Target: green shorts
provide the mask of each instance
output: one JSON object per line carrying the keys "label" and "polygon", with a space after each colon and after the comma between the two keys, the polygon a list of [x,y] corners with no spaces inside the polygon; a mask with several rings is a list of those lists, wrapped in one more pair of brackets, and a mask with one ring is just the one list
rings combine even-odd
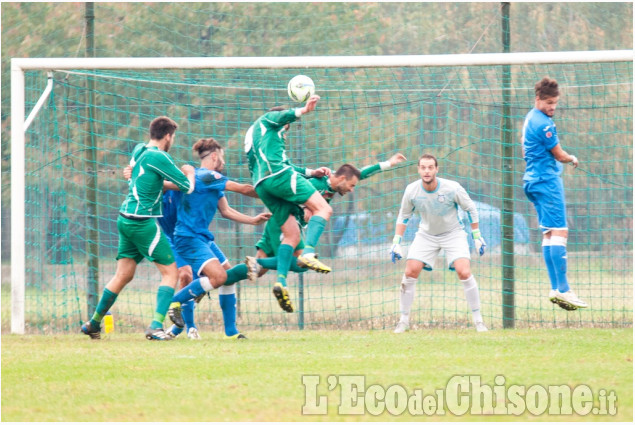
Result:
{"label": "green shorts", "polygon": [[160,228],[156,219],[132,220],[119,215],[117,222],[119,237],[117,260],[124,258],[133,258],[138,264],[145,258],[152,262],[164,265],[168,265],[175,262],[174,254],[166,237]]}
{"label": "green shorts", "polygon": [[[256,244],[256,248],[261,250],[269,257],[277,256],[278,250],[282,240],[282,233],[279,226],[276,226],[270,219],[265,226],[263,234],[260,240]],[[294,251],[303,250],[305,246],[303,238],[302,237],[299,243],[296,247]]]}
{"label": "green shorts", "polygon": [[293,170],[289,170],[264,180],[259,183],[256,187],[256,191],[262,201],[272,214],[272,219],[279,228],[287,221],[289,215],[295,215],[298,205],[304,204],[313,194],[317,192],[314,186],[305,178],[297,173]]}

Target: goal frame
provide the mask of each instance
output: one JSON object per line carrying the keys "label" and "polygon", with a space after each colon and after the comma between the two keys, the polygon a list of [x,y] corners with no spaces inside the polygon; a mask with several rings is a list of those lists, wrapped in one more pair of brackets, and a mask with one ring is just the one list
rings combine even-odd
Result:
{"label": "goal frame", "polygon": [[27,127],[36,115],[53,87],[50,75],[48,85],[25,123],[25,71],[31,70],[54,71],[104,69],[112,70],[177,69],[249,68],[254,69],[309,68],[366,68],[518,65],[618,62],[633,62],[633,50],[605,50],[599,51],[531,52],[474,54],[369,56],[304,56],[280,57],[177,57],[179,66],[166,66],[170,61],[163,57],[133,58],[128,57],[90,58],[11,58],[11,65],[11,264],[11,334],[25,334],[25,279],[26,275],[25,250],[25,135]]}

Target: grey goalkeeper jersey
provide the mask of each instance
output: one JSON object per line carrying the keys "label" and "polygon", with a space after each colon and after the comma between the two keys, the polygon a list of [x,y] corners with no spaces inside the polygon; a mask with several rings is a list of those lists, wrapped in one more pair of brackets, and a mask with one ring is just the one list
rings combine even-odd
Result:
{"label": "grey goalkeeper jersey", "polygon": [[466,211],[470,223],[478,223],[478,214],[475,205],[463,187],[457,182],[437,177],[438,184],[436,189],[432,192],[426,191],[423,187],[422,180],[420,179],[408,185],[405,190],[396,224],[406,224],[415,212],[419,214],[421,218],[419,230],[434,236],[462,229],[458,213],[459,207]]}

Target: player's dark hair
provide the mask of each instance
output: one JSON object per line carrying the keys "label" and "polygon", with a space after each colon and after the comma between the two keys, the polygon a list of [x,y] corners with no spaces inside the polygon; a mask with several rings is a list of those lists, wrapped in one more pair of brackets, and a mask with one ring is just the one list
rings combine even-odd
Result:
{"label": "player's dark hair", "polygon": [[435,164],[435,167],[439,167],[438,166],[437,158],[433,155],[425,153],[421,155],[418,161],[418,165],[419,165],[421,160],[424,159],[430,159],[434,160]]}
{"label": "player's dark hair", "polygon": [[361,173],[359,169],[352,165],[347,163],[339,167],[335,173],[335,177],[345,176],[346,180],[350,180],[353,176],[358,178],[359,180],[361,177]]}
{"label": "player's dark hair", "polygon": [[540,81],[536,83],[535,88],[535,93],[538,98],[542,100],[553,97],[558,97],[559,95],[558,83],[555,80],[548,77],[543,77]]}
{"label": "player's dark hair", "polygon": [[178,128],[178,124],[167,116],[161,116],[154,119],[151,123],[149,128],[150,132],[150,138],[153,140],[159,140],[163,139],[167,135],[173,135]]}
{"label": "player's dark hair", "polygon": [[219,151],[223,149],[219,142],[214,139],[215,138],[204,138],[200,139],[193,145],[192,150],[198,155],[200,159],[202,159],[211,153]]}
{"label": "player's dark hair", "polygon": [[283,106],[275,106],[271,108],[270,107],[269,112],[276,111],[283,111],[287,109]]}

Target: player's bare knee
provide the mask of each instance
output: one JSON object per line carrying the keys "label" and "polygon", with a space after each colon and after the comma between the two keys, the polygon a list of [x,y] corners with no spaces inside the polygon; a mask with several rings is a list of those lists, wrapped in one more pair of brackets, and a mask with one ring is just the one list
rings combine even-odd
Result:
{"label": "player's bare knee", "polygon": [[416,260],[407,260],[406,263],[406,267],[404,273],[404,275],[408,278],[412,278],[417,279],[419,276],[423,268],[424,265],[425,264]]}
{"label": "player's bare knee", "polygon": [[227,274],[225,270],[221,269],[215,273],[213,280],[210,276],[210,282],[212,285],[212,287],[216,289],[222,286],[226,282],[227,278]]}
{"label": "player's bare knee", "polygon": [[[300,235],[299,231],[295,232],[288,232],[288,234],[283,234],[283,238],[282,243],[290,245],[294,247],[298,245],[301,239],[301,235]],[[297,231],[297,226],[296,229]]]}
{"label": "player's bare knee", "polygon": [[178,270],[178,278],[181,289],[182,288],[186,286],[193,280],[193,276],[191,268],[187,267]]}
{"label": "player's bare knee", "polygon": [[134,273],[124,272],[120,272],[116,273],[115,278],[118,282],[120,284],[125,285],[129,283],[133,279],[134,275]]}
{"label": "player's bare knee", "polygon": [[171,282],[169,285],[175,287],[177,282],[178,282],[179,276],[175,263],[166,266],[156,263],[162,277],[162,282]]}
{"label": "player's bare knee", "polygon": [[422,268],[417,266],[413,266],[409,267],[407,265],[404,275],[408,278],[418,279],[419,276]]}
{"label": "player's bare knee", "polygon": [[325,204],[315,215],[318,215],[322,217],[326,220],[329,220],[333,212],[333,210],[330,204],[326,203]]}
{"label": "player's bare knee", "polygon": [[456,269],[457,275],[460,280],[467,280],[472,274],[469,265],[467,267],[463,266],[464,267],[457,267]]}

